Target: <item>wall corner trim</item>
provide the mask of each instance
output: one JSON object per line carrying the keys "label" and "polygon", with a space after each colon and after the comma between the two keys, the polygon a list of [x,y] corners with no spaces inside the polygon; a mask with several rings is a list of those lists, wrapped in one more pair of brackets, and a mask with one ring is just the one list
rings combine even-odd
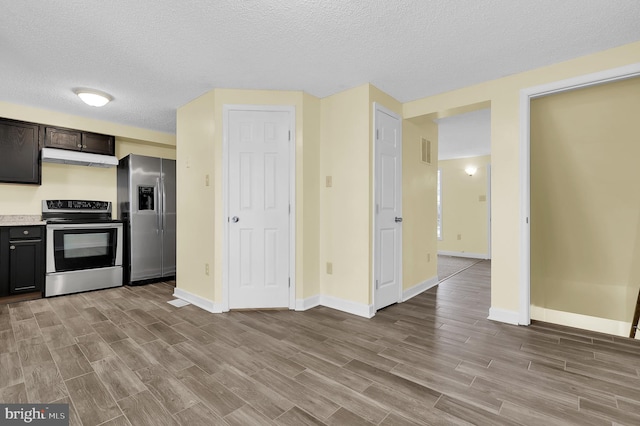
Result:
{"label": "wall corner trim", "polygon": [[403,291],[402,298],[403,302],[408,300],[432,288],[438,284],[438,277],[434,276],[429,279],[422,282],[410,288]]}
{"label": "wall corner trim", "polygon": [[372,318],[375,314],[375,310],[373,305],[363,304],[331,296],[318,294],[305,299],[297,299],[295,309],[297,311],[304,311],[318,306],[322,306],[366,318]]}
{"label": "wall corner trim", "polygon": [[304,311],[321,305],[321,295],[315,295],[305,299],[296,299],[295,306],[295,311]]}
{"label": "wall corner trim", "polygon": [[371,318],[374,316],[375,312],[373,305],[362,304],[360,303],[325,295],[320,296],[321,305],[330,308],[355,315],[367,318]]}
{"label": "wall corner trim", "polygon": [[175,288],[173,296],[188,302],[206,311],[213,313],[222,313],[226,311],[223,308],[222,304],[218,303],[194,294],[179,288]]}
{"label": "wall corner trim", "polygon": [[501,322],[514,325],[519,325],[519,314],[517,311],[513,311],[497,308],[491,307],[489,310],[489,314],[488,318],[489,320]]}

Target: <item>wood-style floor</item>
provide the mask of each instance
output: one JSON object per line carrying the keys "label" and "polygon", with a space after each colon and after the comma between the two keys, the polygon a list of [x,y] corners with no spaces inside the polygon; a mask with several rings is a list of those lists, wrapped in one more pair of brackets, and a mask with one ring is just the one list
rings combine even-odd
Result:
{"label": "wood-style floor", "polygon": [[171,299],[172,287],[166,284],[121,288],[0,306],[0,402],[70,403],[71,425],[313,425],[512,424],[535,425],[585,425],[640,424],[640,345],[637,341],[540,323],[527,328],[496,323],[486,320],[489,304],[489,263],[485,260],[407,302],[381,310],[371,321],[322,307],[303,312],[281,311],[240,312],[212,315],[193,306],[176,308],[166,302]]}

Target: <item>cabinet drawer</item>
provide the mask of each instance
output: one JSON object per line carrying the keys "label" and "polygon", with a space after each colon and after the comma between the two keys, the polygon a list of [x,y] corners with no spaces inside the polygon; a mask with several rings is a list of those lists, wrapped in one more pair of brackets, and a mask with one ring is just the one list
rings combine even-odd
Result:
{"label": "cabinet drawer", "polygon": [[35,226],[26,226],[24,227],[11,227],[9,231],[9,236],[11,240],[18,239],[27,239],[42,238],[43,231],[43,227]]}

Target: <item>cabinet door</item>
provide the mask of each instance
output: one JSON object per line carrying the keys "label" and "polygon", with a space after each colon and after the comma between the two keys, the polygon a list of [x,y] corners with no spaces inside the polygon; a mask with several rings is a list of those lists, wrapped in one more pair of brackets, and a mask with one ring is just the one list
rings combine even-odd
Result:
{"label": "cabinet door", "polygon": [[41,240],[24,240],[20,241],[11,241],[9,248],[9,269],[10,267],[9,281],[10,293],[13,294],[27,292],[41,291],[44,279],[43,268],[43,254],[42,252],[43,244]]}
{"label": "cabinet door", "polygon": [[82,132],[82,145],[83,151],[91,153],[111,155],[114,155],[115,151],[114,140],[113,136],[92,133]]}
{"label": "cabinet door", "polygon": [[78,151],[82,149],[81,131],[51,127],[45,127],[45,137],[44,146],[46,147],[63,149],[74,150]]}
{"label": "cabinet door", "polygon": [[8,296],[9,294],[9,227],[0,227],[0,297]]}
{"label": "cabinet door", "polygon": [[15,183],[19,183],[40,184],[40,175],[39,138],[39,124],[0,119],[0,182]]}

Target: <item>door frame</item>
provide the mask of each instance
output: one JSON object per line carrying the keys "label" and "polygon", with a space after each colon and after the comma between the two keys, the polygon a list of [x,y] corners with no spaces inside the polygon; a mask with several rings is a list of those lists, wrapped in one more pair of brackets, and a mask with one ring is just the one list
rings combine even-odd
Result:
{"label": "door frame", "polygon": [[229,115],[231,111],[289,112],[290,127],[289,156],[289,202],[290,206],[289,223],[289,277],[290,281],[288,309],[295,309],[295,296],[296,282],[295,278],[296,238],[296,200],[295,195],[296,179],[296,110],[294,105],[262,105],[240,104],[224,104],[222,129],[223,133],[222,150],[222,175],[223,229],[223,241],[222,256],[223,260],[222,281],[222,312],[229,312],[229,258],[228,254],[229,244],[229,211],[228,207],[229,201],[229,142],[228,135]]}
{"label": "door frame", "polygon": [[627,79],[640,76],[640,62],[629,65],[567,79],[537,86],[526,88],[520,91],[519,145],[520,157],[519,163],[520,185],[520,265],[518,325],[529,325],[531,320],[530,315],[530,272],[531,268],[530,237],[530,227],[529,223],[530,211],[530,100],[549,95]]}
{"label": "door frame", "polygon": [[487,164],[486,168],[487,180],[487,199],[486,197],[487,207],[487,259],[492,259],[492,209],[491,204],[492,200],[491,187],[491,164]]}
{"label": "door frame", "polygon": [[[377,102],[373,102],[373,116],[372,143],[373,147],[372,164],[372,173],[373,179],[371,200],[373,200],[371,205],[372,219],[372,232],[373,236],[372,253],[371,289],[372,293],[371,302],[371,310],[374,316],[377,310],[375,307],[376,287],[375,283],[376,279],[376,257],[379,246],[377,231],[376,197],[377,191],[377,179],[376,156],[378,155],[376,135],[377,125],[377,111],[380,111],[398,119],[400,124],[399,133],[400,147],[399,168],[402,177],[402,154],[403,150],[402,127],[402,117],[398,114],[385,107]],[[398,266],[400,270],[398,279],[399,289],[398,299],[397,303],[403,302],[403,255],[402,248],[403,242],[402,238],[403,230],[402,226],[399,233],[399,253],[400,261]],[[402,178],[397,186],[399,186],[400,198],[402,203]]]}

